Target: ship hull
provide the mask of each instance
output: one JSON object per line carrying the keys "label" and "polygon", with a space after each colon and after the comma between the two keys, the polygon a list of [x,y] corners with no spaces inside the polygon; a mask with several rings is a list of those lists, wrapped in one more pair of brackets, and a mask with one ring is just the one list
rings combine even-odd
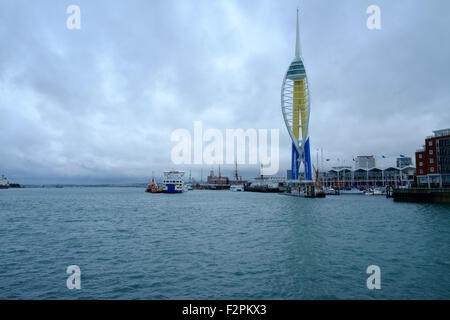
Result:
{"label": "ship hull", "polygon": [[163,192],[166,193],[182,193],[183,191],[183,185],[181,184],[166,184],[163,189]]}

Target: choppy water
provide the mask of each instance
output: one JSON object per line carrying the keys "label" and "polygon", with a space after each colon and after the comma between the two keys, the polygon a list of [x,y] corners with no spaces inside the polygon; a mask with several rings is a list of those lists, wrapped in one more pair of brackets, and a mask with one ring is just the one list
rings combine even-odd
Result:
{"label": "choppy water", "polygon": [[[148,194],[137,188],[66,188],[62,189],[18,189],[0,190],[0,299],[296,299],[392,299],[450,299],[450,207],[442,205],[395,203],[391,199],[354,195],[330,196],[325,199],[305,199],[272,194],[246,193],[223,191],[192,191],[181,195]],[[81,268],[81,290],[68,290],[66,286],[66,267],[74,264]],[[368,290],[366,286],[366,267],[373,264],[381,268],[381,290]]]}

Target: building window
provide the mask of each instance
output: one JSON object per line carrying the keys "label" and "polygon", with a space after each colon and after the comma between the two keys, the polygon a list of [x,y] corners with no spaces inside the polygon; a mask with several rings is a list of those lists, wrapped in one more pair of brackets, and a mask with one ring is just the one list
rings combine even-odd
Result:
{"label": "building window", "polygon": [[423,170],[420,170],[420,174],[423,174]]}
{"label": "building window", "polygon": [[428,144],[430,146],[432,146],[432,141],[429,141]]}
{"label": "building window", "polygon": [[422,159],[422,154],[419,154],[418,157],[420,159]]}
{"label": "building window", "polygon": [[434,163],[434,159],[432,158],[430,158],[430,164]]}
{"label": "building window", "polygon": [[423,166],[423,162],[419,162],[419,166]]}
{"label": "building window", "polygon": [[434,167],[431,167],[430,170],[430,172],[434,172]]}
{"label": "building window", "polygon": [[429,154],[432,155],[433,154],[433,150],[429,150]]}

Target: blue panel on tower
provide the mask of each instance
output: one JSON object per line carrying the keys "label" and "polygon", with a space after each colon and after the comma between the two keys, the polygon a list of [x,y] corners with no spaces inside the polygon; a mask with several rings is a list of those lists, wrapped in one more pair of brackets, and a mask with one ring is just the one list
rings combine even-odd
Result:
{"label": "blue panel on tower", "polygon": [[305,144],[305,179],[308,180],[312,180],[311,160],[310,151],[310,141],[309,137],[308,137]]}
{"label": "blue panel on tower", "polygon": [[294,144],[292,144],[292,153],[291,172],[291,178],[292,180],[296,180],[298,179],[299,167],[299,154],[296,149]]}

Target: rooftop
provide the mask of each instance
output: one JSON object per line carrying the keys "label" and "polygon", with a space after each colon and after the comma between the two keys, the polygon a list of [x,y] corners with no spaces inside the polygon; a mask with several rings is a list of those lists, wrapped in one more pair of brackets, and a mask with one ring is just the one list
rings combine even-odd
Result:
{"label": "rooftop", "polygon": [[450,134],[450,128],[445,129],[437,130],[433,131],[434,135],[434,137],[449,136]]}

